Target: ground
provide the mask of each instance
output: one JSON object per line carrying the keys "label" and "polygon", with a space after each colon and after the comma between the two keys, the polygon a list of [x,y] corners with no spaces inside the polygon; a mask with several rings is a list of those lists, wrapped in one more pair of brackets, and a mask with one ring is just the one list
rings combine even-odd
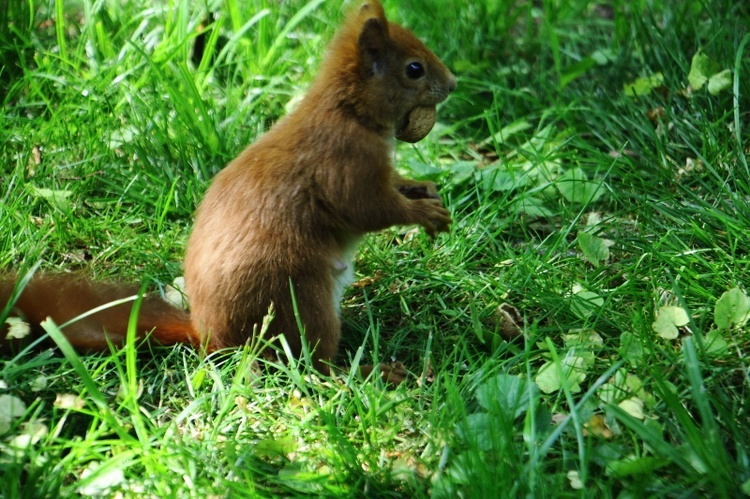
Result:
{"label": "ground", "polygon": [[[344,339],[340,365],[398,360],[411,371],[411,379],[395,389],[358,379],[353,369],[333,379],[316,376],[304,360],[265,371],[248,349],[206,359],[188,347],[138,352],[131,346],[107,355],[79,355],[66,348],[52,324],[48,329],[61,348],[0,359],[0,494],[6,497],[93,495],[146,496],[407,496],[422,497],[666,495],[732,497],[750,494],[748,407],[750,396],[748,265],[750,170],[748,166],[749,10],[742,2],[592,2],[579,0],[444,2],[439,9],[424,0],[385,1],[386,12],[420,36],[459,77],[458,89],[439,111],[437,128],[420,144],[399,146],[396,161],[404,175],[436,181],[455,220],[450,233],[433,239],[408,226],[367,237],[356,256],[357,281],[343,299]],[[0,117],[0,268],[76,270],[143,283],[156,293],[182,275],[181,261],[193,211],[214,174],[285,112],[285,107],[304,91],[348,4],[321,1],[99,2],[58,0],[44,4],[14,1],[0,11]]]}

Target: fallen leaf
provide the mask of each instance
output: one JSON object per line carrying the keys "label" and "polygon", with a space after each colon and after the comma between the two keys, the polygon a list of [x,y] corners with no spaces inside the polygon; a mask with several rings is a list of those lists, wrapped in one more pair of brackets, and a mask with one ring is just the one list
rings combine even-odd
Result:
{"label": "fallen leaf", "polygon": [[541,366],[534,380],[542,392],[549,394],[561,389],[564,381],[569,388],[570,392],[577,393],[581,390],[580,384],[586,377],[586,373],[582,370],[586,360],[570,350],[562,360],[559,367],[550,360]]}
{"label": "fallen leaf", "polygon": [[72,196],[73,192],[69,190],[55,190],[44,188],[33,187],[33,192],[37,197],[41,197],[49,202],[51,206],[67,214],[71,209],[71,205],[68,198]]}
{"label": "fallen leaf", "polygon": [[85,400],[78,395],[70,394],[57,394],[53,406],[57,408],[66,409],[70,409],[81,410],[85,405]]}
{"label": "fallen leaf", "polygon": [[677,174],[677,181],[688,175],[694,172],[699,172],[703,170],[703,164],[701,160],[688,157],[685,162],[685,166],[678,169]]}
{"label": "fallen leaf", "polygon": [[664,306],[657,310],[655,320],[652,324],[653,330],[661,337],[667,339],[677,339],[679,332],[678,327],[686,326],[689,322],[689,317],[687,313],[683,308],[674,306]]}
{"label": "fallen leaf", "polygon": [[500,336],[509,341],[523,334],[524,322],[523,317],[517,308],[507,303],[502,303],[497,308],[495,312],[495,319],[499,327]]}
{"label": "fallen leaf", "polygon": [[613,432],[607,424],[604,415],[600,414],[594,414],[589,421],[584,424],[584,431],[591,435],[607,439],[613,438]]}
{"label": "fallen leaf", "polygon": [[532,402],[538,395],[538,389],[536,385],[520,377],[508,374],[500,374],[479,386],[476,391],[477,400],[482,407],[490,412],[498,410],[505,412],[509,419],[514,419],[526,413]]}
{"label": "fallen leaf", "polygon": [[110,488],[115,487],[122,483],[125,479],[123,470],[119,467],[111,466],[105,467],[94,461],[89,464],[83,471],[80,479],[81,485],[78,486],[77,492],[84,496],[103,496]]}
{"label": "fallen leaf", "polygon": [[599,267],[600,263],[608,260],[610,256],[610,252],[609,248],[614,245],[614,241],[596,236],[584,231],[578,232],[577,241],[580,249],[587,260],[596,267]]}
{"label": "fallen leaf", "polygon": [[21,399],[15,396],[5,394],[0,396],[0,435],[4,434],[8,432],[13,421],[23,416],[26,411],[26,405]]}
{"label": "fallen leaf", "polygon": [[608,156],[615,158],[626,157],[630,157],[634,158],[638,157],[638,155],[635,151],[627,149],[623,149],[622,151],[612,150],[608,152]]}
{"label": "fallen leaf", "polygon": [[646,77],[637,78],[633,83],[625,84],[623,88],[625,95],[635,97],[633,96],[648,95],[653,90],[655,90],[659,87],[663,86],[664,82],[664,75],[660,72],[658,72]]}
{"label": "fallen leaf", "polygon": [[648,118],[654,126],[658,125],[661,120],[665,117],[665,112],[664,107],[661,106],[648,110],[646,114]]}
{"label": "fallen leaf", "polygon": [[641,399],[636,397],[633,397],[628,399],[624,400],[618,404],[619,407],[633,417],[641,420],[645,418],[644,410],[644,403]]}
{"label": "fallen leaf", "polygon": [[35,378],[31,383],[31,391],[38,392],[46,388],[48,383],[48,379],[45,375],[40,375]]}
{"label": "fallen leaf", "polygon": [[555,425],[559,425],[563,423],[569,416],[568,414],[560,413],[556,413],[551,416],[551,422]]}
{"label": "fallen leaf", "polygon": [[418,377],[416,381],[418,386],[421,387],[427,384],[432,384],[435,379],[435,375],[431,357],[427,357],[427,364],[421,376]]}
{"label": "fallen leaf", "polygon": [[381,279],[383,275],[383,271],[377,270],[373,276],[364,277],[350,284],[351,287],[356,288],[364,288],[372,285],[376,283]]}
{"label": "fallen leaf", "polygon": [[571,296],[571,311],[578,317],[582,319],[586,319],[596,313],[604,303],[604,299],[592,291],[580,290],[574,292]]}
{"label": "fallen leaf", "polygon": [[600,198],[604,193],[605,189],[602,182],[589,180],[585,172],[579,168],[573,168],[568,170],[561,176],[557,179],[556,186],[563,198],[570,202],[580,204],[586,204],[594,202]]}
{"label": "fallen leaf", "polygon": [[571,488],[575,490],[582,490],[584,486],[579,474],[577,470],[571,470],[567,472],[567,477],[569,481]]}
{"label": "fallen leaf", "polygon": [[8,330],[6,335],[6,339],[22,339],[26,337],[30,334],[31,330],[29,324],[22,319],[18,317],[8,317],[5,322],[8,326]]}
{"label": "fallen leaf", "polygon": [[732,71],[729,69],[720,70],[718,63],[709,58],[705,53],[700,50],[692,57],[690,73],[688,75],[688,80],[690,87],[694,90],[698,90],[707,84],[707,89],[710,94],[715,96],[732,86]]}
{"label": "fallen leaf", "polygon": [[183,276],[179,276],[174,279],[171,285],[166,285],[164,296],[165,300],[179,308],[187,310],[188,308],[188,304],[187,295],[185,289],[185,280]]}
{"label": "fallen leaf", "polygon": [[716,73],[719,69],[717,64],[706,55],[703,51],[700,50],[694,54],[691,63],[691,67],[688,76],[688,82],[693,89],[697,90],[702,88],[708,80],[710,76]]}
{"label": "fallen leaf", "polygon": [[710,355],[719,355],[724,354],[728,350],[729,346],[728,342],[724,339],[720,331],[713,330],[706,334],[705,338],[706,352]]}
{"label": "fallen leaf", "polygon": [[718,328],[723,330],[728,329],[734,326],[742,326],[746,324],[750,318],[750,298],[740,289],[736,287],[723,293],[716,303],[714,313],[714,320]]}
{"label": "fallen leaf", "polygon": [[260,456],[267,457],[283,456],[293,452],[297,449],[298,445],[295,439],[289,435],[286,435],[275,438],[269,438],[263,439],[257,442],[253,449],[254,453]]}
{"label": "fallen leaf", "polygon": [[630,332],[623,332],[620,336],[620,345],[619,350],[621,357],[629,362],[632,366],[640,365],[644,354],[644,350],[639,337]]}
{"label": "fallen leaf", "polygon": [[45,424],[37,422],[27,422],[22,424],[20,428],[21,432],[10,440],[8,443],[9,447],[16,450],[16,455],[19,456],[26,452],[25,450],[39,442],[44,437],[48,434],[48,428]]}

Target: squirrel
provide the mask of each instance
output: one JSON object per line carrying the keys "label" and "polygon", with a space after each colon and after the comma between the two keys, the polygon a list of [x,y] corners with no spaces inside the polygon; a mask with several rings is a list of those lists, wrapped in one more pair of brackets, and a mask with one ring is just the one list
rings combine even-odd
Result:
{"label": "squirrel", "polygon": [[[420,224],[430,236],[447,229],[452,220],[432,182],[408,180],[398,174],[392,164],[393,137],[412,143],[422,139],[435,124],[436,108],[456,87],[456,78],[445,65],[408,30],[387,20],[380,0],[371,0],[351,13],[331,43],[317,75],[302,101],[216,175],[198,208],[184,261],[186,291],[190,304],[190,314],[151,295],[142,300],[137,323],[137,334],[161,344],[188,343],[208,351],[244,345],[255,338],[271,304],[274,316],[266,330],[267,339],[283,335],[295,356],[302,354],[304,336],[310,347],[314,368],[327,375],[340,338],[339,301],[352,276],[352,259],[358,240],[365,234],[395,225]],[[46,316],[60,324],[102,304],[137,293],[138,287],[94,282],[73,274],[39,274],[32,277],[15,302],[14,309],[37,331]],[[62,331],[74,347],[85,350],[104,350],[125,340],[131,304],[119,304],[66,326]],[[0,279],[0,306],[9,301],[17,279],[13,275]],[[381,365],[383,378],[399,378],[402,374]],[[6,342],[7,326],[0,330],[0,349]],[[373,368],[363,367],[363,375]]]}

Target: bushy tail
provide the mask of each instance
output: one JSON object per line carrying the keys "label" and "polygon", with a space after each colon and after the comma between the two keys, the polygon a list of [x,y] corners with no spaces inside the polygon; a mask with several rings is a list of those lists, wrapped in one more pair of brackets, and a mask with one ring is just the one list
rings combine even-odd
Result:
{"label": "bushy tail", "polygon": [[[15,350],[42,336],[44,331],[39,324],[49,317],[59,326],[98,307],[105,306],[102,310],[66,325],[62,330],[70,343],[77,349],[85,351],[108,351],[110,343],[117,345],[125,342],[134,301],[128,301],[107,308],[106,304],[139,294],[136,286],[102,282],[93,282],[77,274],[44,274],[34,276],[26,285],[12,307],[9,317],[18,317],[30,327],[29,334],[21,339],[9,338],[10,325],[0,323],[0,352]],[[141,302],[136,331],[139,339],[147,336],[158,344],[188,343],[199,347],[199,336],[193,327],[188,313],[155,296],[145,296]],[[17,280],[15,275],[0,277],[0,314],[11,299]]]}

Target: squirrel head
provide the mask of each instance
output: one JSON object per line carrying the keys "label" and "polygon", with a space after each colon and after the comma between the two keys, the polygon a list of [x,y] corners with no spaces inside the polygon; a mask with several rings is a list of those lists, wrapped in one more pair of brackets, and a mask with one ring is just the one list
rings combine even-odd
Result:
{"label": "squirrel head", "polygon": [[401,140],[415,142],[424,138],[434,125],[436,117],[436,105],[445,100],[456,87],[456,78],[437,56],[408,30],[387,20],[379,0],[370,0],[350,17],[332,43],[322,70],[321,80],[329,82],[334,81],[338,99],[342,105],[352,109],[362,123],[375,130],[392,135]]}

